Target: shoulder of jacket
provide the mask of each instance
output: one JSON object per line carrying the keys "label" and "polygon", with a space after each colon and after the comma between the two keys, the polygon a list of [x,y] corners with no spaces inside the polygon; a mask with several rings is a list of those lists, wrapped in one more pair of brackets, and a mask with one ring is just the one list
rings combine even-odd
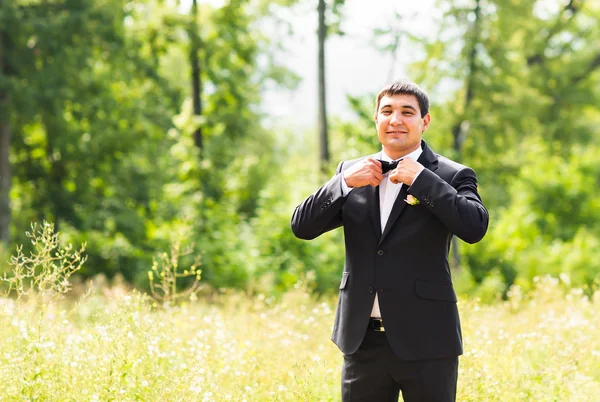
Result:
{"label": "shoulder of jacket", "polygon": [[446,157],[439,155],[437,155],[440,166],[444,166],[447,169],[457,172],[467,168],[471,169],[468,166],[461,164]]}

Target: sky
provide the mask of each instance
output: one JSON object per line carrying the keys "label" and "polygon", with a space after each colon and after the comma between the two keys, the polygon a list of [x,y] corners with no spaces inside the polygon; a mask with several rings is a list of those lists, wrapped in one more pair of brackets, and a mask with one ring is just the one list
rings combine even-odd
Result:
{"label": "sky", "polygon": [[[405,42],[401,46],[394,64],[392,54],[385,54],[374,48],[372,36],[374,28],[385,28],[399,23],[395,16],[396,11],[405,17],[401,22],[405,28],[415,35],[424,36],[433,35],[435,29],[432,15],[440,11],[433,8],[434,0],[407,1],[399,0],[347,0],[343,12],[342,29],[346,35],[330,37],[326,44],[327,111],[329,116],[352,117],[346,98],[346,94],[355,95],[364,95],[378,92],[383,86],[396,78],[407,78],[405,67],[414,58]],[[295,8],[290,14],[282,17],[292,22],[294,34],[289,36],[283,36],[282,43],[287,52],[281,55],[279,62],[292,70],[302,78],[297,90],[268,89],[264,95],[264,109],[268,116],[267,121],[274,125],[288,125],[292,123],[294,127],[311,128],[316,127],[317,113],[317,44],[316,29],[317,23],[316,0],[313,5],[304,4]]]}

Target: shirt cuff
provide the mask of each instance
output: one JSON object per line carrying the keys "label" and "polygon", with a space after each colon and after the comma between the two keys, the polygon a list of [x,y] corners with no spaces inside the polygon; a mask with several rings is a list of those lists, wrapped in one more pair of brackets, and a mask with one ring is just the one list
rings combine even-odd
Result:
{"label": "shirt cuff", "polygon": [[346,197],[353,188],[349,187],[346,182],[345,179],[342,174],[341,182],[342,196],[345,197]]}
{"label": "shirt cuff", "polygon": [[413,185],[414,183],[417,179],[421,173],[424,169],[422,170],[416,174],[413,180]]}

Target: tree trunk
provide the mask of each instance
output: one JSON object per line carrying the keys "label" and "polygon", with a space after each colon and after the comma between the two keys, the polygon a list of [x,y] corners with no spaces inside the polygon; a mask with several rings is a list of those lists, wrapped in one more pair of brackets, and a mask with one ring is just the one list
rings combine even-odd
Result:
{"label": "tree trunk", "polygon": [[[9,148],[11,139],[10,116],[8,109],[9,105],[9,94],[5,91],[0,91],[0,242],[9,243],[10,239],[9,231],[11,218],[10,201],[11,177],[11,173],[9,157]],[[4,35],[0,31],[0,76],[3,76],[5,71],[4,64]]]}
{"label": "tree trunk", "polygon": [[480,37],[480,21],[481,15],[480,0],[476,0],[474,11],[475,18],[471,30],[471,40],[467,63],[468,63],[468,74],[466,78],[466,85],[464,102],[462,114],[458,118],[452,130],[454,142],[454,149],[460,160],[463,143],[465,141],[469,123],[466,119],[467,112],[471,105],[473,97],[474,91],[476,67],[477,47]]}
{"label": "tree trunk", "polygon": [[[197,0],[193,0],[190,19],[191,19],[189,30],[190,40],[190,57],[192,80],[192,89],[193,109],[194,115],[200,116],[202,112],[201,94],[202,90],[201,81],[201,70],[199,58],[199,54],[201,45],[198,30],[197,20],[198,16],[198,9]],[[203,144],[202,128],[198,127],[194,133],[194,139],[195,145],[202,150]]]}
{"label": "tree trunk", "polygon": [[326,108],[326,95],[325,62],[325,44],[327,33],[327,29],[325,21],[325,0],[319,0],[318,7],[318,109],[318,121],[320,145],[320,161],[322,168],[326,167],[329,161],[328,130]]}
{"label": "tree trunk", "polygon": [[[466,78],[466,83],[465,96],[462,114],[457,119],[452,131],[454,142],[454,149],[459,160],[461,159],[462,147],[466,138],[469,126],[467,115],[473,99],[474,93],[476,66],[477,48],[480,38],[480,31],[481,15],[480,0],[475,1],[474,16],[475,16],[471,30],[471,39],[467,62],[468,64],[468,74]],[[459,245],[456,237],[453,237],[452,244],[452,257],[454,269],[460,269],[460,264]]]}
{"label": "tree trunk", "polygon": [[8,94],[0,94],[0,158],[0,242],[8,244],[10,240],[9,231],[11,218],[10,201],[11,179],[11,172],[9,158],[9,149],[11,138],[11,131],[8,118],[8,102],[9,104]]}

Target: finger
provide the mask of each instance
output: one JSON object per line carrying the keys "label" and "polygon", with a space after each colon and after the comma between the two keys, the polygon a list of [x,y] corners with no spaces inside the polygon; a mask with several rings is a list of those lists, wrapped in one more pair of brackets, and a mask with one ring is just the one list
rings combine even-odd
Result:
{"label": "finger", "polygon": [[409,169],[405,166],[399,166],[393,171],[396,176],[401,175],[401,174],[406,172]]}
{"label": "finger", "polygon": [[375,175],[372,175],[369,181],[369,182],[372,186],[376,186],[379,185],[380,181]]}
{"label": "finger", "polygon": [[381,162],[379,160],[372,158],[368,158],[367,160],[373,164],[381,169]]}
{"label": "finger", "polygon": [[377,165],[373,166],[372,167],[372,172],[378,174],[382,174],[382,168],[380,164]]}
{"label": "finger", "polygon": [[399,173],[400,172],[395,171],[391,174],[390,174],[389,178],[392,183],[397,184],[401,182],[400,177],[401,177]]}

